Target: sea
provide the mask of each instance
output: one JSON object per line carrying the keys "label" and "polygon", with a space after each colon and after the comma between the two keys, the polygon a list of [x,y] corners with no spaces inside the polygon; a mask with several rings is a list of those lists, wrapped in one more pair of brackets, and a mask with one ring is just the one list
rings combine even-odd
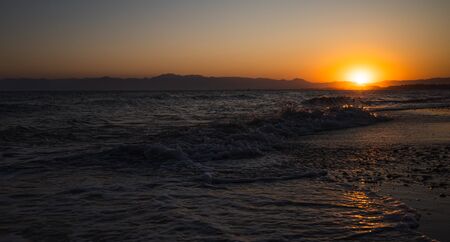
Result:
{"label": "sea", "polygon": [[[408,111],[433,110],[433,115],[425,115],[429,123],[449,123],[450,90],[349,91],[261,90],[235,91],[69,92],[0,92],[0,241],[432,241],[429,236],[419,232],[420,213],[392,196],[382,195],[375,190],[361,185],[374,180],[375,175],[365,175],[362,182],[353,163],[366,166],[386,160],[385,151],[396,145],[402,157],[403,148],[422,142],[410,130],[406,137],[398,135],[404,123],[425,124]],[[450,142],[446,135],[432,140],[440,145],[436,162],[446,161]],[[381,127],[396,120],[404,120],[389,131],[366,132],[367,127]],[[347,134],[348,138],[335,139],[337,134]],[[344,175],[336,176],[337,166]],[[352,136],[357,129],[359,137]],[[377,176],[383,178],[386,173]]]}

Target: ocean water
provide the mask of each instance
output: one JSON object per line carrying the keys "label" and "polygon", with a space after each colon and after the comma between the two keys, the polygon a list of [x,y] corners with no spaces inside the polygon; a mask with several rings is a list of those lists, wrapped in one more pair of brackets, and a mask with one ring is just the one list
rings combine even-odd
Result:
{"label": "ocean water", "polygon": [[[194,91],[172,92],[1,92],[0,100],[0,239],[22,241],[126,241],[346,241],[350,240],[373,241],[429,241],[427,237],[416,230],[420,222],[420,215],[412,208],[391,197],[382,196],[368,188],[356,187],[345,179],[338,179],[324,165],[324,157],[342,155],[338,149],[323,156],[322,151],[334,144],[327,133],[389,122],[398,117],[388,114],[401,110],[449,108],[450,91],[423,91],[378,91],[352,92],[330,91]],[[321,134],[327,142],[317,142],[313,148],[304,142],[312,135]],[[447,114],[435,117],[448,120]]]}

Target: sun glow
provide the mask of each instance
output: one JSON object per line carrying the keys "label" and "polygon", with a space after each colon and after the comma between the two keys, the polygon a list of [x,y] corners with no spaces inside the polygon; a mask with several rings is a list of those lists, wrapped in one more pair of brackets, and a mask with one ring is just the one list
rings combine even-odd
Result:
{"label": "sun glow", "polygon": [[366,85],[373,82],[374,80],[374,75],[372,71],[367,69],[354,69],[350,71],[347,76],[347,80],[361,86]]}
{"label": "sun glow", "polygon": [[390,62],[387,57],[380,57],[375,54],[359,55],[352,56],[333,59],[329,62],[330,64],[327,68],[320,72],[324,74],[324,79],[335,81],[337,83],[335,88],[339,89],[356,90],[363,90],[372,89],[376,87],[382,87],[384,84],[384,80],[395,78],[403,73],[399,72],[402,68]]}

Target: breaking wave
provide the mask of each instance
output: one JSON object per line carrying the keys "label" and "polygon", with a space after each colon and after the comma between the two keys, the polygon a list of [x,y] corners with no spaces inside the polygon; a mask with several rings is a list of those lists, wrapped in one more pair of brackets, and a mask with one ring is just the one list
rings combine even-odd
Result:
{"label": "breaking wave", "polygon": [[[0,153],[3,196],[0,202],[1,224],[6,229],[0,240],[74,241],[83,240],[142,241],[154,240],[173,241],[190,239],[202,241],[430,241],[415,230],[419,219],[418,213],[395,199],[378,195],[346,178],[361,171],[360,167],[370,167],[355,179],[372,176],[371,169],[378,169],[390,155],[376,146],[361,150],[354,147],[334,148],[299,141],[305,135],[372,124],[386,119],[372,113],[366,106],[373,96],[363,98],[342,96],[349,94],[339,92],[337,96],[319,97],[337,92],[233,92],[198,92],[56,93],[9,94],[0,97],[0,120]],[[391,96],[377,95],[376,100],[405,98],[396,94]],[[390,173],[381,171],[376,177],[389,177]],[[342,166],[348,172],[337,178]],[[362,157],[369,157],[368,162],[359,162]],[[381,159],[372,165],[373,156]],[[336,167],[327,164],[336,163]]]}
{"label": "breaking wave", "polygon": [[385,119],[376,116],[365,109],[346,105],[337,107],[330,107],[318,109],[307,109],[292,105],[285,105],[280,112],[272,116],[259,117],[246,120],[223,123],[215,123],[204,126],[198,126],[185,129],[177,129],[161,133],[156,136],[150,136],[144,143],[122,145],[103,151],[97,155],[101,160],[130,163],[158,164],[162,162],[186,160],[197,162],[202,162],[214,160],[244,159],[262,156],[271,151],[283,150],[289,141],[298,137],[324,131],[355,127],[374,123]]}
{"label": "breaking wave", "polygon": [[327,96],[323,97],[319,97],[308,99],[302,102],[302,104],[307,106],[322,107],[337,107],[346,105],[347,106],[359,107],[363,107],[363,102],[358,98],[354,98],[346,96],[326,97]]}

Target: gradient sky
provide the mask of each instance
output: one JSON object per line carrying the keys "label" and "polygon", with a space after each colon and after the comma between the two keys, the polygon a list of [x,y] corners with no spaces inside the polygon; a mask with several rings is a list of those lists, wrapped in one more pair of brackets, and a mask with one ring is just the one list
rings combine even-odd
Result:
{"label": "gradient sky", "polygon": [[220,76],[242,76],[284,78],[298,77],[313,81],[327,81],[342,80],[343,72],[357,66],[366,66],[376,71],[379,79],[411,79],[450,75],[450,0],[280,0],[125,0],[79,0],[75,1],[53,0],[0,0],[0,78],[15,77],[58,77],[109,76],[132,77],[153,76],[163,73],[198,74]]}

